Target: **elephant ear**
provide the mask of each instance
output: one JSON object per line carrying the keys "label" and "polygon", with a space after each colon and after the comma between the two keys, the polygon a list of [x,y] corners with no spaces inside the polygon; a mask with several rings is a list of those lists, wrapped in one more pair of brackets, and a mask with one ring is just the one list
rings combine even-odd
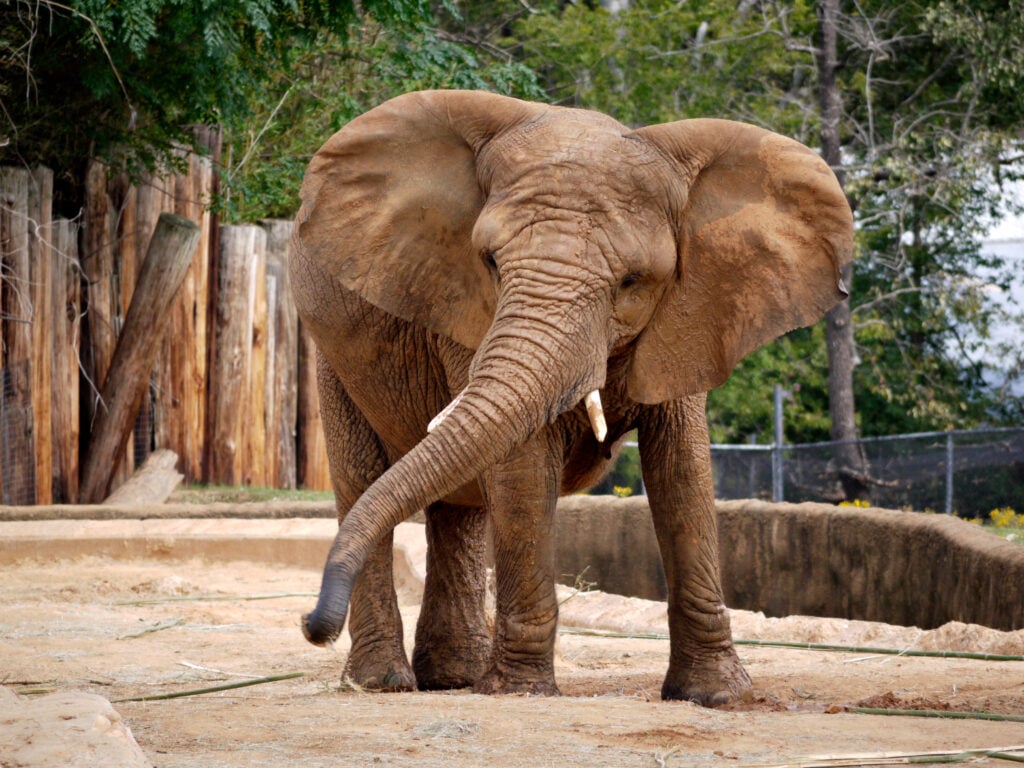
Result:
{"label": "elephant ear", "polygon": [[794,328],[812,324],[847,295],[839,272],[852,259],[853,233],[851,209],[833,172],[815,153],[797,142],[751,125],[721,120],[696,119],[638,129],[634,134],[655,144],[675,164],[684,192],[674,204],[679,252],[677,274],[636,345],[629,380],[629,395],[638,402],[655,403],[711,389],[723,383],[740,359],[764,343]]}
{"label": "elephant ear", "polygon": [[544,108],[518,100],[482,92],[456,91],[426,91],[399,96],[356,118],[328,140],[311,161],[301,189],[302,206],[297,218],[297,247],[341,284],[384,311],[449,337],[470,348],[477,348],[493,319],[496,297],[492,278],[471,240],[473,227],[485,199],[476,164],[476,153],[494,136]]}

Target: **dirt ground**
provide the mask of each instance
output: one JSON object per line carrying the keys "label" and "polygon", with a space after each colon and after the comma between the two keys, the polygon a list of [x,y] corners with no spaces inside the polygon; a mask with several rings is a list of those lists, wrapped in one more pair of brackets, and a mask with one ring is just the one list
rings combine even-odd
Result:
{"label": "dirt ground", "polygon": [[[34,689],[81,690],[111,699],[150,760],[158,768],[280,766],[300,767],[381,765],[410,766],[739,766],[807,763],[813,756],[1019,747],[1024,744],[1024,723],[880,716],[845,712],[850,705],[1024,714],[1024,662],[924,658],[739,646],[740,655],[755,683],[748,700],[724,710],[709,710],[685,703],[662,703],[658,695],[668,653],[668,641],[562,634],[557,645],[557,671],[562,697],[482,697],[469,692],[372,694],[341,685],[346,644],[325,651],[305,643],[298,629],[298,616],[311,608],[320,577],[318,571],[253,563],[123,561],[88,557],[73,561],[5,567],[0,602],[0,684],[22,693]],[[1001,633],[957,624],[931,632],[858,622],[800,618],[771,620],[757,614],[733,613],[736,637],[916,648],[926,647],[1024,654],[1024,632]],[[600,608],[591,608],[583,594],[563,604],[563,623],[586,623],[607,629],[659,628],[658,605],[612,597]],[[300,671],[303,677],[206,695],[151,702],[116,702],[121,699],[193,689]],[[415,593],[402,595],[409,645],[417,611]],[[993,757],[973,764],[1008,765]]]}

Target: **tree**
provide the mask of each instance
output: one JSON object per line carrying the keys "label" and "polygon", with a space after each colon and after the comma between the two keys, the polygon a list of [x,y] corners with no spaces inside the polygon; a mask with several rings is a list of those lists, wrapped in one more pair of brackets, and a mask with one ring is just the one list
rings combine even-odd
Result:
{"label": "tree", "polygon": [[[331,69],[329,58],[358,58],[361,53],[383,57],[363,62],[386,82],[388,71],[409,74],[409,85],[456,84],[452,72],[476,73],[473,53],[429,36],[437,21],[428,0],[367,0],[339,2],[300,0],[128,0],[116,4],[94,0],[16,0],[0,5],[0,143],[8,157],[27,165],[46,164],[60,170],[57,194],[71,215],[77,209],[85,162],[95,156],[130,172],[173,164],[178,149],[194,142],[190,126],[203,123],[229,125],[233,145],[250,149],[238,135],[267,135],[267,111],[291,109],[292,115],[313,107],[288,101],[317,86],[306,78]],[[336,93],[328,110],[334,120],[348,107],[350,117],[358,102]],[[491,82],[466,76],[464,82],[480,87]],[[253,167],[253,153],[244,152],[246,170]],[[437,13],[448,13],[454,7],[444,3]],[[301,149],[308,155],[315,144]]]}
{"label": "tree", "polygon": [[[868,490],[866,460],[858,442],[854,388],[855,347],[850,297],[846,297],[830,310],[825,317],[829,372],[829,410],[831,421],[830,438],[834,443],[837,474],[844,499],[861,499]],[[821,117],[820,143],[822,157],[835,172],[841,185],[845,186],[845,173],[843,168],[841,126],[842,100],[837,81],[839,67],[838,48],[840,0],[819,0],[817,42],[814,52],[818,75],[818,105]],[[841,279],[845,287],[852,284],[853,264],[843,267]]]}
{"label": "tree", "polygon": [[428,88],[459,88],[482,89],[537,99],[544,98],[532,72],[520,63],[471,48],[433,25],[387,28],[369,14],[363,14],[346,36],[322,35],[295,52],[289,70],[282,70],[249,95],[250,111],[239,119],[226,121],[225,194],[220,208],[229,220],[253,220],[264,217],[290,217],[295,213],[301,179],[311,155],[329,137],[352,118],[387,99],[407,91]]}
{"label": "tree", "polygon": [[[830,378],[833,391],[843,378],[853,384],[832,392],[832,403],[847,402],[832,418],[836,437],[876,434],[971,425],[998,417],[997,394],[984,386],[963,329],[983,330],[991,310],[973,273],[988,264],[978,249],[987,216],[1003,207],[997,183],[1008,176],[1021,113],[1019,33],[1021,10],[996,2],[954,3],[938,0],[897,3],[890,0],[821,0],[813,4],[791,1],[745,0],[701,3],[649,2],[631,5],[613,18],[601,9],[576,4],[524,16],[514,27],[514,44],[541,75],[549,92],[563,102],[602,109],[631,124],[706,115],[731,117],[761,124],[819,147],[845,183],[857,213],[860,255],[848,284],[854,301],[832,315],[830,342],[846,361]],[[708,403],[713,424],[730,403],[759,398],[770,405],[770,386],[757,373],[813,339],[798,335],[745,361]],[[801,401],[815,384],[801,385]],[[859,406],[854,419],[852,390]]]}

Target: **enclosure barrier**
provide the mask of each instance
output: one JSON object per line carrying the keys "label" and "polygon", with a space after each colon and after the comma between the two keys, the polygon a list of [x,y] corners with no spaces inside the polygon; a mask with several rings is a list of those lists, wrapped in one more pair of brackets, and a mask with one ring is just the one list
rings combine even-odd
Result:
{"label": "enclosure barrier", "polygon": [[210,155],[182,155],[180,172],[150,175],[133,183],[96,160],[88,163],[83,208],[72,220],[53,218],[53,173],[50,169],[0,168],[0,303],[2,307],[0,365],[0,504],[43,504],[80,501],[80,474],[98,416],[117,405],[100,396],[135,389],[136,381],[106,383],[150,241],[161,213],[175,214],[196,224],[200,234],[184,277],[167,310],[168,332],[155,345],[155,365],[143,375],[144,396],[108,490],[122,483],[153,449],[169,449],[179,455],[179,469],[189,482],[327,489],[330,483],[315,387],[315,355],[307,334],[302,332],[287,284],[286,261],[292,222],[268,221],[255,225],[220,227],[209,206],[217,182],[210,156],[216,156],[219,138],[214,130],[199,135]]}
{"label": "enclosure barrier", "polygon": [[[987,516],[992,510],[1008,507],[1024,512],[1024,427],[919,433],[861,439],[853,443],[864,458],[868,490],[863,502],[883,508],[941,512],[970,518]],[[792,502],[819,501],[834,502],[841,498],[836,447],[852,443],[821,442],[804,444],[762,445],[712,445],[716,497],[722,499],[752,498]]]}

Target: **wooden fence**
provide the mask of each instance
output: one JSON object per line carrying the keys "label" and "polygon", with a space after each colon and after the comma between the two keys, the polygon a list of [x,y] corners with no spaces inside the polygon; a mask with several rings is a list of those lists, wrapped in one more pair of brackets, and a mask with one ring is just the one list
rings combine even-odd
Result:
{"label": "wooden fence", "polygon": [[[103,386],[149,241],[161,212],[175,213],[199,224],[201,234],[189,270],[171,305],[169,330],[161,340],[147,395],[110,489],[124,481],[152,449],[174,450],[187,482],[274,487],[330,488],[315,385],[315,355],[310,341],[300,328],[288,284],[286,262],[292,222],[267,220],[258,224],[220,227],[207,206],[215,191],[216,177],[209,157],[182,156],[183,172],[152,176],[134,185],[96,161],[87,168],[86,205],[76,220],[52,219],[53,174],[49,169],[0,168],[0,279],[2,397],[0,401],[0,489],[3,504],[78,503],[81,460],[88,449]],[[215,157],[219,137],[212,131],[202,137]]]}

